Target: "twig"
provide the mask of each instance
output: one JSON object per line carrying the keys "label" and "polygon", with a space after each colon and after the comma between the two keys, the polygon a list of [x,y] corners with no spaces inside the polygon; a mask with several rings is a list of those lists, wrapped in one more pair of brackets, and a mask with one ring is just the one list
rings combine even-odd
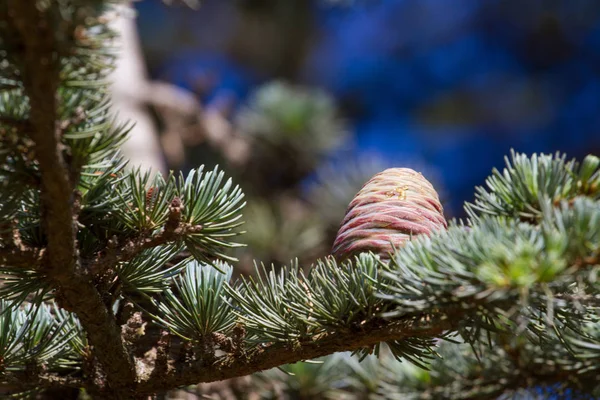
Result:
{"label": "twig", "polygon": [[16,248],[2,248],[0,251],[0,265],[7,266],[32,269],[45,266],[45,251],[37,249],[35,250],[23,250]]}
{"label": "twig", "polygon": [[[32,374],[28,371],[18,372],[14,372],[5,372],[3,379],[17,390],[38,389],[60,389],[68,387],[79,388],[84,386],[84,381],[80,378],[69,376],[62,376],[58,374],[46,372],[39,374]],[[7,390],[7,386],[3,386],[3,390]]]}
{"label": "twig", "polygon": [[214,148],[221,152],[228,162],[239,167],[243,165],[249,160],[250,152],[250,144],[248,139],[238,133],[232,123],[228,122],[222,107],[213,106],[203,107],[194,93],[165,82],[153,81],[146,84],[142,89],[130,94],[138,100],[142,100],[156,108],[164,121],[166,128],[161,138],[166,155],[170,163],[176,165],[182,162],[184,157],[184,146],[195,146],[206,140]]}
{"label": "twig", "polygon": [[14,129],[20,132],[25,131],[27,131],[31,129],[31,125],[29,121],[5,116],[0,116],[0,125],[3,125],[12,129]]}
{"label": "twig", "polygon": [[202,225],[196,225],[184,224],[180,222],[181,216],[181,202],[179,198],[175,198],[171,203],[169,216],[164,228],[158,235],[143,235],[137,238],[130,240],[123,245],[119,245],[115,243],[111,244],[109,249],[103,254],[99,255],[90,267],[91,273],[96,277],[104,274],[104,272],[114,268],[118,263],[129,261],[145,250],[150,249],[171,242],[175,242],[182,239],[191,234],[199,232],[203,229]]}

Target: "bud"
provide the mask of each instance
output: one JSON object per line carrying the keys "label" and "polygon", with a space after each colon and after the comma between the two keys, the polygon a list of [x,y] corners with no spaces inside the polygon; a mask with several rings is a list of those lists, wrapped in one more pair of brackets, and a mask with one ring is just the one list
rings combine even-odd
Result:
{"label": "bud", "polygon": [[342,261],[362,252],[372,251],[386,260],[394,248],[402,247],[406,241],[417,235],[429,235],[435,230],[448,228],[443,213],[443,209],[437,193],[430,182],[424,178],[422,174],[407,168],[391,168],[377,174],[368,181],[350,203],[335,240],[332,251],[336,259]]}

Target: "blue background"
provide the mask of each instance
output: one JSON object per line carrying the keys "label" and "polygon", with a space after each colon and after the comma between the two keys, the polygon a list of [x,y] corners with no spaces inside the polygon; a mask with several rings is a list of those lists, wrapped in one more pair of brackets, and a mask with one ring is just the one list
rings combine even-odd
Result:
{"label": "blue background", "polygon": [[241,8],[278,0],[248,1],[206,0],[199,11],[164,6],[157,0],[138,2],[138,25],[152,76],[196,91],[203,102],[210,103],[226,97],[241,103],[256,86],[275,78],[282,78],[327,89],[337,98],[353,130],[356,154],[375,153],[392,165],[420,162],[435,170],[444,188],[446,207],[449,215],[462,216],[462,203],[473,198],[474,186],[482,183],[493,167],[503,167],[503,158],[511,148],[526,153],[564,151],[571,157],[581,158],[588,153],[600,153],[600,0],[539,1],[535,0],[367,0],[332,4],[326,1],[306,1],[308,14],[300,18],[308,25],[298,25],[303,47],[281,55],[281,63],[289,59],[289,54],[300,54],[292,69],[278,68],[277,55],[261,53],[260,40],[255,52],[251,49],[240,55],[233,44],[245,35]]}

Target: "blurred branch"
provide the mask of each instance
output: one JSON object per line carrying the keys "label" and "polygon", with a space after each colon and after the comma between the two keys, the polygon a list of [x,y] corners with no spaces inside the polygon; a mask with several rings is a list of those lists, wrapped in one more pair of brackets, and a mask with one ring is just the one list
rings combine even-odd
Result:
{"label": "blurred branch", "polygon": [[172,84],[166,82],[156,81],[149,81],[144,87],[144,92],[139,93],[139,98],[144,99],[151,105],[156,107],[163,111],[179,115],[183,117],[192,117],[196,116],[202,112],[201,104],[193,93]]}
{"label": "blurred branch", "polygon": [[116,67],[111,77],[113,83],[111,87],[113,109],[118,112],[119,122],[136,121],[135,125],[128,135],[128,140],[123,144],[122,148],[126,158],[130,160],[132,165],[136,167],[140,166],[145,170],[155,170],[166,172],[156,127],[150,116],[144,99],[148,91],[146,88],[149,83],[146,68],[134,19],[126,2],[120,9],[119,15],[112,20],[111,27],[119,34],[121,47],[120,56],[117,61]]}
{"label": "blurred branch", "polygon": [[165,131],[161,137],[162,146],[170,165],[181,165],[185,158],[184,150],[186,146],[194,146],[206,141],[216,150],[220,152],[229,163],[236,166],[244,165],[248,161],[249,151],[249,142],[238,134],[233,126],[228,120],[223,109],[215,106],[203,107],[192,92],[165,82],[147,82],[143,91],[137,92],[136,95],[158,111],[166,126]]}
{"label": "blurred branch", "polygon": [[193,9],[197,9],[199,8],[201,3],[200,0],[163,0],[163,3],[170,6],[173,5],[183,5],[189,7]]}
{"label": "blurred branch", "polygon": [[[122,8],[120,17],[114,19],[111,27],[119,33],[122,44],[122,52],[112,77],[113,83],[112,88],[114,109],[119,111],[120,119],[137,121],[129,136],[128,140],[123,146],[124,153],[134,166],[166,172],[166,167],[163,158],[163,150],[169,164],[173,166],[181,165],[185,158],[184,150],[186,146],[194,146],[206,140],[216,149],[221,152],[229,162],[235,165],[242,165],[246,162],[248,153],[248,144],[235,133],[231,125],[219,110],[211,108],[204,110],[202,106],[193,93],[166,82],[153,82],[148,77],[138,35],[133,18],[127,15],[127,4]],[[147,106],[155,107],[164,121],[166,128],[159,143],[157,129],[148,112]],[[182,3],[195,9],[201,3],[195,0],[182,0],[174,2]],[[165,0],[166,5],[175,3]]]}
{"label": "blurred branch", "polygon": [[0,116],[0,125],[2,125],[10,127],[10,128],[22,131],[27,131],[31,129],[31,126],[29,122],[30,121],[5,116]]}
{"label": "blurred branch", "polygon": [[12,249],[2,248],[0,251],[0,264],[5,265],[27,268],[34,268],[39,267],[43,264],[45,252],[41,251],[34,251],[28,250]]}

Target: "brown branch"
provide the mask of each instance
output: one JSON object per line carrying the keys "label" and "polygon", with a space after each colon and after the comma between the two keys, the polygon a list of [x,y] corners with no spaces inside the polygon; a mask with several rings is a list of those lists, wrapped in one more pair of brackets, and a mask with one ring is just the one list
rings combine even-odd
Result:
{"label": "brown branch", "polygon": [[[150,373],[140,373],[140,382],[136,389],[138,393],[154,393],[182,386],[220,381],[247,375],[283,365],[324,356],[337,352],[356,351],[362,348],[368,348],[383,342],[397,341],[413,337],[430,338],[437,338],[450,331],[454,331],[465,320],[465,316],[481,308],[478,300],[474,299],[468,308],[458,304],[450,304],[443,308],[437,308],[434,314],[423,313],[409,314],[388,321],[374,320],[354,329],[325,334],[319,337],[313,337],[312,341],[300,342],[289,345],[277,343],[248,355],[233,348],[221,347],[222,350],[233,351],[209,364],[202,361],[191,363],[178,361],[170,365],[168,371],[159,375]],[[576,263],[579,267],[596,265],[598,261],[597,256],[590,256]],[[510,298],[505,304],[495,304],[498,309],[507,309],[516,302]],[[542,382],[545,375],[536,377]]]}
{"label": "brown branch", "polygon": [[0,124],[20,132],[24,131],[28,131],[31,129],[31,125],[28,120],[19,119],[11,117],[5,116],[0,116]]}
{"label": "brown branch", "polygon": [[0,248],[0,265],[5,266],[34,269],[43,265],[44,263],[44,250],[23,250],[16,248]]}
{"label": "brown branch", "polygon": [[[30,162],[32,158],[33,142],[25,135],[29,135],[32,129],[31,123],[29,121],[6,116],[0,116],[0,143],[5,147],[15,153],[20,154],[22,158]],[[32,182],[22,182],[26,184]]]}
{"label": "brown branch", "polygon": [[198,100],[194,93],[165,82],[153,81],[142,86],[141,90],[130,93],[139,102],[145,102],[157,110],[166,127],[161,137],[163,147],[170,164],[177,165],[183,162],[185,146],[196,146],[205,141],[212,147],[220,152],[229,163],[239,168],[248,162],[250,154],[250,144],[247,138],[237,132],[234,126],[227,118],[231,111],[233,104],[224,103],[204,108]]}
{"label": "brown branch", "polygon": [[94,285],[84,276],[78,273],[79,265],[76,243],[76,232],[73,222],[73,188],[69,178],[69,167],[65,161],[60,140],[60,127],[57,120],[59,73],[60,67],[56,48],[54,27],[47,14],[27,2],[20,0],[10,0],[8,4],[9,20],[17,39],[22,42],[22,51],[18,56],[26,94],[29,98],[31,131],[30,136],[35,144],[35,152],[42,179],[40,196],[42,216],[42,225],[47,241],[48,264],[44,271],[57,290],[57,297],[63,307],[77,314],[107,378],[107,391],[115,398],[128,398],[132,396],[128,389],[136,379],[132,360],[123,343],[120,331],[111,310],[107,309]]}
{"label": "brown branch", "polygon": [[184,224],[180,222],[182,209],[181,200],[176,197],[171,203],[169,216],[164,228],[161,232],[155,235],[149,234],[140,236],[134,239],[127,241],[124,245],[120,246],[113,240],[106,251],[98,256],[96,260],[91,264],[90,270],[94,276],[102,276],[104,272],[115,268],[118,263],[129,261],[145,250],[157,247],[161,245],[180,240],[191,234],[199,232],[204,228],[200,225],[196,225]]}
{"label": "brown branch", "polygon": [[0,386],[0,393],[7,392],[11,392],[35,389],[61,389],[69,387],[74,388],[80,388],[86,386],[83,380],[79,378],[70,376],[64,376],[54,373],[46,372],[38,374],[33,374],[28,371],[23,371],[21,372],[4,372],[3,380],[6,384]]}
{"label": "brown branch", "polygon": [[46,253],[44,249],[35,248],[31,248],[22,242],[20,232],[18,228],[18,222],[15,218],[11,220],[0,223],[0,228],[3,232],[0,235],[0,265],[9,267],[26,268],[32,269],[41,267],[46,261],[45,257]]}
{"label": "brown branch", "polygon": [[190,234],[200,232],[203,226],[183,225],[171,232],[164,230],[157,235],[151,236],[143,236],[130,240],[120,249],[110,250],[105,254],[99,257],[96,262],[92,265],[91,270],[95,276],[102,273],[107,270],[113,268],[119,263],[129,261],[138,255],[144,250],[150,249],[161,245],[180,240]]}
{"label": "brown branch", "polygon": [[412,319],[411,320],[364,326],[359,329],[328,334],[309,342],[298,343],[294,345],[274,344],[251,355],[245,356],[224,356],[217,359],[213,364],[209,365],[200,362],[189,365],[185,364],[176,366],[160,376],[149,374],[141,377],[141,382],[135,390],[139,393],[154,393],[169,389],[192,384],[213,382],[247,375],[283,365],[324,356],[338,352],[354,351],[371,347],[382,342],[394,341],[416,336],[425,337],[436,337],[453,328],[453,322],[447,318],[435,320],[425,318],[421,321]]}

